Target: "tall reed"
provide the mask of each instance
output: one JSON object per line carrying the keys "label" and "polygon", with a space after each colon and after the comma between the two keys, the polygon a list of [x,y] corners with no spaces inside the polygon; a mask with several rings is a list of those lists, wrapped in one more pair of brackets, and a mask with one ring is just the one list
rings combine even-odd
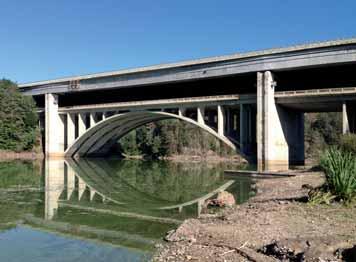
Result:
{"label": "tall reed", "polygon": [[356,157],[354,153],[348,152],[335,148],[330,148],[322,155],[320,164],[324,171],[326,175],[326,189],[340,200],[349,201],[356,199]]}

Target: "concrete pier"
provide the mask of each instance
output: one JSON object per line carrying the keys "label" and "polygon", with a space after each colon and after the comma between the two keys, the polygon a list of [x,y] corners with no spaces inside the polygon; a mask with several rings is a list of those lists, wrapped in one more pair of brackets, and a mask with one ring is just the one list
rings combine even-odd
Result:
{"label": "concrete pier", "polygon": [[46,94],[45,97],[45,155],[52,157],[64,157],[64,147],[65,149],[64,140],[64,117],[58,114],[58,95],[52,94]]}
{"label": "concrete pier", "polygon": [[273,74],[269,71],[257,74],[257,143],[258,147],[257,152],[257,157],[258,171],[268,171],[289,170],[289,164],[304,164],[304,117],[303,113],[285,109],[281,106],[275,103],[275,90],[276,82],[274,81]]}

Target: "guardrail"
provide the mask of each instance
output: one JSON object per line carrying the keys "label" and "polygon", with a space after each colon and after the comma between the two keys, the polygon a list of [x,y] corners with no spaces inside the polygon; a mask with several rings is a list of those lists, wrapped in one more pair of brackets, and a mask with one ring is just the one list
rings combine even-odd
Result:
{"label": "guardrail", "polygon": [[343,87],[345,88],[340,88],[320,89],[301,90],[289,91],[277,92],[275,93],[275,97],[286,97],[305,96],[311,96],[330,95],[349,94],[356,94],[356,87]]}

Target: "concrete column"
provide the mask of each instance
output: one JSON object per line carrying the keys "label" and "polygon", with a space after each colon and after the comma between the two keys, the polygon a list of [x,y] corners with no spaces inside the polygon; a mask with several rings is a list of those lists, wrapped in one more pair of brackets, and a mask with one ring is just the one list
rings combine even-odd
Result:
{"label": "concrete column", "polygon": [[78,113],[78,134],[79,138],[82,134],[84,134],[86,130],[86,115],[84,113],[80,113],[79,115]]}
{"label": "concrete column", "polygon": [[68,146],[72,145],[75,140],[75,115],[73,114],[69,114],[68,112],[67,117],[67,146]]}
{"label": "concrete column", "polygon": [[218,134],[222,136],[224,136],[225,132],[224,133],[225,125],[225,121],[224,110],[222,106],[220,105],[218,105],[217,110],[217,114],[218,130]]}
{"label": "concrete column", "polygon": [[96,113],[94,112],[95,113],[90,113],[90,127],[93,127],[96,123]]}
{"label": "concrete column", "polygon": [[346,102],[343,102],[342,107],[342,133],[345,134],[350,133],[350,129],[349,118],[347,110],[347,106]]}
{"label": "concrete column", "polygon": [[266,171],[289,170],[289,164],[300,164],[304,163],[304,114],[300,112],[285,109],[275,104],[274,91],[275,85],[272,73],[268,71],[266,72],[257,74],[257,149],[257,161],[259,171]]}
{"label": "concrete column", "polygon": [[103,112],[102,115],[102,120],[104,120],[108,117],[106,117],[106,112]]}
{"label": "concrete column", "polygon": [[205,125],[204,114],[204,108],[202,107],[198,107],[197,110],[197,122],[202,125]]}
{"label": "concrete column", "polygon": [[185,113],[185,108],[179,108],[178,110],[178,114],[180,117],[184,117]]}
{"label": "concrete column", "polygon": [[344,103],[343,104],[343,133],[356,133],[356,103],[351,101]]}
{"label": "concrete column", "polygon": [[60,157],[64,155],[65,141],[65,137],[64,132],[65,128],[64,123],[64,117],[58,114],[58,95],[52,94],[46,94],[45,97],[45,152],[46,156],[51,157]]}

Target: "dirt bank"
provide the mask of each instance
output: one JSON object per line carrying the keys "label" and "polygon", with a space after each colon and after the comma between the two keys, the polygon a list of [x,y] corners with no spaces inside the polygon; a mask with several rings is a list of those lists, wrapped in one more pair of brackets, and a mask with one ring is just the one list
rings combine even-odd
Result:
{"label": "dirt bank", "polygon": [[[356,247],[352,249],[356,242],[356,207],[346,207],[341,204],[313,206],[304,202],[310,187],[316,187],[322,184],[324,180],[323,175],[318,172],[299,172],[296,177],[261,180],[257,180],[257,195],[244,204],[230,209],[223,210],[215,217],[202,216],[202,218],[186,220],[178,229],[167,236],[167,244],[159,248],[153,260],[158,261],[342,261],[342,257],[349,261],[355,261],[353,255],[356,251]],[[308,183],[308,187],[302,186]]]}
{"label": "dirt bank", "polygon": [[20,152],[6,151],[0,150],[0,161],[19,160],[30,160],[43,159],[43,155],[42,153],[32,152]]}

